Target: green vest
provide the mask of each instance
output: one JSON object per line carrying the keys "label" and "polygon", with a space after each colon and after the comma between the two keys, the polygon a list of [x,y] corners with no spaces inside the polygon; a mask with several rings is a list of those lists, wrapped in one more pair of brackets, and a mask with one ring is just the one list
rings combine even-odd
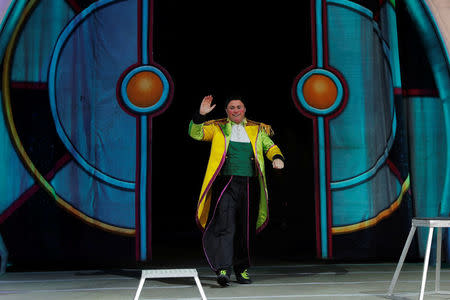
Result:
{"label": "green vest", "polygon": [[227,153],[226,159],[222,169],[222,175],[227,175],[250,176],[248,177],[254,176],[254,160],[253,151],[251,143],[246,143],[230,141],[228,148]]}

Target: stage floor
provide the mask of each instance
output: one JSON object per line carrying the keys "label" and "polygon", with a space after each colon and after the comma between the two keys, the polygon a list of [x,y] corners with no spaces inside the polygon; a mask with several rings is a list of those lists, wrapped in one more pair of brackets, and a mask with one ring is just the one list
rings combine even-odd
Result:
{"label": "stage floor", "polygon": [[[364,299],[417,299],[420,286],[423,265],[419,263],[409,263],[404,266],[392,298],[387,297],[387,291],[395,269],[396,264],[342,264],[321,263],[317,264],[286,264],[254,266],[250,271],[254,283],[250,285],[239,285],[232,275],[232,286],[225,288],[219,287],[212,273],[205,265],[197,268],[207,299]],[[140,270],[122,269],[124,270],[97,270],[38,272],[9,272],[0,277],[0,296],[2,300],[13,299],[48,300],[59,299],[133,299],[138,286],[140,275]],[[140,299],[201,299],[193,277],[146,280]],[[431,293],[434,289],[434,268],[429,269],[425,299],[450,299],[450,294],[433,295]],[[450,270],[444,267],[441,271],[441,290],[450,291]]]}

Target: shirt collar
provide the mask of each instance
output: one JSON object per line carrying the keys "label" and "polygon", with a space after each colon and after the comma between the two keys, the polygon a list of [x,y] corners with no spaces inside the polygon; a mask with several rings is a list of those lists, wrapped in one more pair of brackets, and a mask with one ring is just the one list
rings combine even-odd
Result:
{"label": "shirt collar", "polygon": [[230,125],[241,125],[245,127],[247,123],[247,119],[245,117],[240,124],[238,124],[232,121],[228,118],[227,117],[227,121],[230,123],[232,124]]}

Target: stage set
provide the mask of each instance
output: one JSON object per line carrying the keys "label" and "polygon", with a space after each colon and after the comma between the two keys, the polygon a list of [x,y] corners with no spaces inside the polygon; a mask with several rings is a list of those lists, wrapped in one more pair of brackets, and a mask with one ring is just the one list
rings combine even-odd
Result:
{"label": "stage set", "polygon": [[[0,5],[0,167],[0,298],[5,299],[269,299],[449,299],[450,286],[450,234],[450,70],[450,2],[446,0],[304,0],[275,3],[257,1],[107,0],[1,0]],[[227,219],[224,229],[235,228],[227,241],[219,229]],[[221,262],[232,259],[235,269]],[[225,202],[237,206],[225,210]],[[231,222],[224,216],[232,211]]]}

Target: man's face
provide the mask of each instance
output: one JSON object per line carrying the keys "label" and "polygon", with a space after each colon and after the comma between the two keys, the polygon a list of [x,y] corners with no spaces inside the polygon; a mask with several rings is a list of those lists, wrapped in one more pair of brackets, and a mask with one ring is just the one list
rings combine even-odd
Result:
{"label": "man's face", "polygon": [[246,108],[241,100],[235,99],[237,100],[231,100],[228,104],[226,110],[227,115],[230,120],[235,123],[240,124],[245,117]]}

